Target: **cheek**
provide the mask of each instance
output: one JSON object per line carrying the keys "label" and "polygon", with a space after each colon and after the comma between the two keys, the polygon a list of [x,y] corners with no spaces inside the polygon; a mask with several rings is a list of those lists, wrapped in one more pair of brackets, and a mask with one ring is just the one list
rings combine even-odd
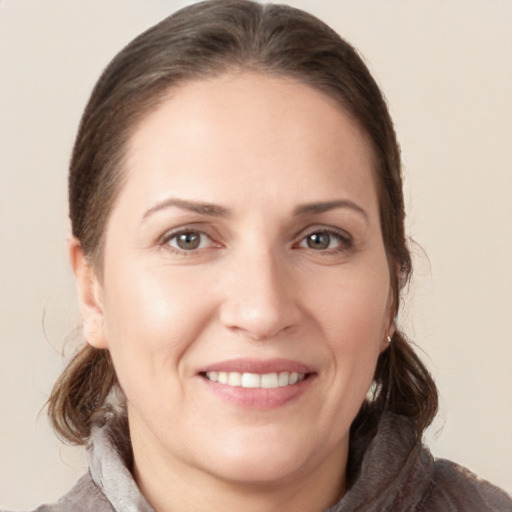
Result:
{"label": "cheek", "polygon": [[376,267],[373,271],[367,267],[358,271],[350,268],[340,269],[338,274],[333,273],[325,281],[323,289],[311,285],[308,293],[324,328],[331,332],[330,338],[334,337],[339,340],[346,340],[347,349],[358,350],[359,346],[382,341],[389,318],[390,301],[391,293],[387,267],[381,264],[382,268]]}
{"label": "cheek", "polygon": [[355,402],[362,401],[372,380],[377,360],[383,346],[389,322],[390,288],[386,265],[376,265],[373,273],[367,266],[365,272],[358,272],[347,269],[340,272],[336,280],[330,280],[327,293],[321,294],[315,291],[316,303],[316,318],[325,338],[328,342],[326,347],[330,352],[330,359],[334,367],[332,385],[340,389],[340,395],[346,397],[347,388],[354,393]]}
{"label": "cheek", "polygon": [[125,274],[120,266],[105,279],[104,309],[104,327],[108,346],[121,382],[123,374],[135,371],[148,382],[162,374],[161,369],[167,369],[166,373],[179,367],[182,356],[197,337],[208,318],[210,309],[205,294],[199,291],[201,279],[192,281],[181,277],[179,272],[173,271],[171,279],[164,266],[154,268],[131,268],[130,274]]}

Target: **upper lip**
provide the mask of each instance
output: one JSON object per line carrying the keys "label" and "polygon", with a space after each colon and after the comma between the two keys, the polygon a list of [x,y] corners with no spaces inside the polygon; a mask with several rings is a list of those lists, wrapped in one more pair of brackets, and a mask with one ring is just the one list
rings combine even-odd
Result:
{"label": "upper lip", "polygon": [[314,371],[311,367],[303,363],[294,360],[277,358],[264,360],[265,359],[253,359],[240,358],[213,363],[200,369],[199,373],[218,372],[227,372],[250,373],[264,374],[286,372],[292,373],[293,372],[305,374],[310,373]]}

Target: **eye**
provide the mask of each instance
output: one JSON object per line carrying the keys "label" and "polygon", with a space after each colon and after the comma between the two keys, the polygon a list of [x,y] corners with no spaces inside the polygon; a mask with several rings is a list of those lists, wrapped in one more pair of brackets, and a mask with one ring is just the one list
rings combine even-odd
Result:
{"label": "eye", "polygon": [[327,233],[312,233],[305,238],[305,241],[308,247],[312,249],[323,250],[330,248],[332,241],[333,243],[333,238],[331,234]]}
{"label": "eye", "polygon": [[212,240],[205,234],[199,231],[193,230],[184,230],[177,232],[168,234],[163,238],[162,243],[168,245],[173,249],[180,252],[190,252],[210,246],[213,244]]}
{"label": "eye", "polygon": [[302,239],[298,245],[301,247],[312,249],[316,251],[331,251],[335,252],[347,249],[352,246],[352,241],[349,235],[343,234],[336,231],[328,230],[320,230],[311,232]]}

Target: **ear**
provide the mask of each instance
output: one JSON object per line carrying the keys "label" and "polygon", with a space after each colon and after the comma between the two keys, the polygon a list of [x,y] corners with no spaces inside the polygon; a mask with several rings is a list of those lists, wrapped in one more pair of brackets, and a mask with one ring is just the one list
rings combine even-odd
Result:
{"label": "ear", "polygon": [[104,313],[102,297],[102,288],[95,271],[90,263],[85,256],[80,243],[76,238],[71,237],[68,243],[68,248],[70,261],[76,280],[78,291],[78,297],[83,323],[83,329],[85,340],[92,346],[99,349],[104,349],[108,348],[104,330]]}

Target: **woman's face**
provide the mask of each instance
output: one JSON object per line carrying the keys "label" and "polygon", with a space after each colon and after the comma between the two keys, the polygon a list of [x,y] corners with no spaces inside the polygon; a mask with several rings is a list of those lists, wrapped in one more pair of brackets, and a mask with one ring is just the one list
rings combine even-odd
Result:
{"label": "woman's face", "polygon": [[390,278],[381,232],[370,144],[355,122],[330,98],[308,86],[289,79],[244,73],[190,83],[172,91],[164,102],[141,122],[130,140],[124,168],[126,179],[107,224],[102,280],[94,285],[94,306],[83,320],[90,344],[109,350],[127,400],[136,467],[145,459],[182,474],[198,471],[220,479],[241,482],[277,482],[343,466],[348,448],[348,432],[370,386],[379,353],[385,348],[390,322]]}

